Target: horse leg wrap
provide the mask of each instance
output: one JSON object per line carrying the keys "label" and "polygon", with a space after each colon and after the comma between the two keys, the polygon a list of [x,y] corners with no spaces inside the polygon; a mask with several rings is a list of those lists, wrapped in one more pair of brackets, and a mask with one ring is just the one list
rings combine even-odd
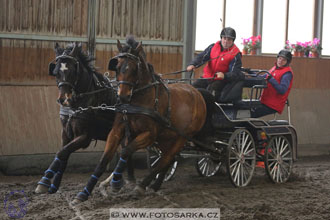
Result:
{"label": "horse leg wrap", "polygon": [[127,163],[127,161],[121,158],[120,158],[115,169],[113,173],[114,174],[113,176],[113,180],[117,181],[121,179],[122,179],[122,174],[126,167]]}
{"label": "horse leg wrap", "polygon": [[97,182],[99,178],[100,177],[94,176],[96,175],[91,175],[91,176],[86,186],[83,191],[78,193],[76,197],[76,199],[80,200],[81,201],[86,201],[90,195]]}
{"label": "horse leg wrap", "polygon": [[50,187],[48,191],[48,192],[52,194],[52,193],[56,193],[59,188],[63,174],[65,170],[67,165],[67,161],[62,161],[60,165],[60,167],[56,174],[55,175],[53,182]]}
{"label": "horse leg wrap", "polygon": [[121,158],[120,159],[113,173],[113,177],[110,183],[110,185],[113,191],[119,191],[122,187],[124,185],[124,181],[122,177],[122,173],[125,169],[127,164],[127,161]]}
{"label": "horse leg wrap", "polygon": [[60,167],[61,163],[61,160],[56,157],[52,163],[49,167],[45,172],[45,177],[49,178],[49,179],[53,178],[53,177],[56,173]]}
{"label": "horse leg wrap", "polygon": [[51,180],[55,174],[58,169],[60,165],[61,161],[56,157],[55,159],[50,166],[45,172],[43,177],[42,178],[38,183],[39,185],[43,185],[49,188],[51,185]]}

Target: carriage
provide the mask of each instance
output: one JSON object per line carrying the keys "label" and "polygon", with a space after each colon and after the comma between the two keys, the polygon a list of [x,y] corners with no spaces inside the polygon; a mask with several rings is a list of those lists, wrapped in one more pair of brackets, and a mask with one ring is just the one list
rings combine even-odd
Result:
{"label": "carriage", "polygon": [[[188,141],[183,149],[177,156],[177,158],[189,158],[196,157],[196,170],[201,176],[208,177],[215,175],[220,169],[221,165],[225,167],[231,183],[236,187],[243,187],[248,185],[252,178],[256,166],[264,168],[271,181],[275,183],[281,183],[285,182],[289,179],[294,161],[297,159],[297,135],[295,129],[290,122],[291,115],[289,101],[286,102],[287,108],[288,120],[272,120],[268,121],[258,118],[251,118],[251,109],[261,104],[259,100],[262,90],[267,87],[267,83],[264,77],[258,76],[269,72],[265,70],[242,68],[242,71],[246,73],[243,87],[246,88],[249,98],[240,100],[232,103],[216,103],[217,107],[216,113],[212,115],[212,124],[215,129],[215,136],[204,138],[208,147],[203,146],[193,141]],[[154,146],[148,149],[147,155],[149,168],[153,166],[161,156],[161,151]],[[177,159],[167,173],[165,180],[170,180],[174,174],[178,163]],[[196,147],[200,149],[196,152]]]}
{"label": "carriage", "polygon": [[[117,91],[115,91],[111,82],[97,74],[91,64],[91,60],[82,53],[81,45],[77,44],[65,49],[59,49],[56,44],[56,63],[49,64],[49,74],[55,76],[60,93],[58,101],[62,104],[66,103],[70,106],[83,104],[86,108],[79,108],[80,113],[94,108],[99,111],[111,110],[111,131],[107,136],[106,145],[102,157],[84,189],[76,196],[74,203],[86,201],[109,163],[114,157],[121,143],[123,147],[110,184],[113,189],[120,189],[123,185],[122,173],[126,167],[130,168],[129,159],[136,150],[149,147],[148,159],[151,169],[150,173],[134,188],[136,192],[143,193],[147,187],[156,191],[160,188],[165,176],[168,180],[174,172],[177,164],[175,156],[197,157],[196,167],[201,176],[213,176],[222,165],[226,165],[228,175],[233,185],[237,187],[247,186],[251,180],[257,163],[263,162],[268,175],[274,183],[283,183],[289,179],[294,161],[297,157],[297,136],[294,128],[289,121],[277,120],[268,121],[250,118],[251,109],[260,103],[258,99],[262,90],[267,85],[264,79],[257,75],[266,71],[243,69],[248,74],[244,82],[244,87],[250,88],[250,99],[229,103],[219,103],[207,101],[206,96],[214,97],[208,92],[198,91],[187,83],[166,83],[159,75],[154,72],[152,65],[146,62],[146,57],[141,44],[131,39],[124,48],[118,40],[117,45],[119,53],[109,61],[109,69],[116,72]],[[76,126],[80,139],[75,138],[68,132],[63,149],[58,152],[53,162],[45,172],[38,184],[37,193],[53,192],[57,191],[70,154],[80,148],[84,148],[88,146],[92,138],[100,139],[84,119],[77,117],[84,125],[83,130]],[[205,128],[206,122],[211,122],[212,135],[207,135],[201,140],[193,137]],[[116,92],[120,103],[112,106],[103,105],[94,107],[89,105],[106,102],[114,104],[113,96]],[[103,129],[101,133],[110,131],[108,127]],[[100,123],[95,123],[96,128],[100,128]],[[70,118],[64,123],[71,123]],[[212,105],[212,113],[208,110]],[[74,132],[73,128],[69,131]]]}

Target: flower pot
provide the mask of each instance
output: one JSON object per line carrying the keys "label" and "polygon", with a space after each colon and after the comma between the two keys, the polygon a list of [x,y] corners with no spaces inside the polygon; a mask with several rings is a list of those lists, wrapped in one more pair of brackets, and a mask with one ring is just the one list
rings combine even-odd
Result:
{"label": "flower pot", "polygon": [[294,51],[294,56],[297,57],[303,57],[304,56],[304,52],[302,51]]}
{"label": "flower pot", "polygon": [[315,58],[319,58],[319,53],[317,52],[311,52],[311,57]]}
{"label": "flower pot", "polygon": [[251,49],[250,51],[250,55],[256,55],[256,49]]}
{"label": "flower pot", "polygon": [[248,53],[248,51],[243,49],[242,51],[242,55],[247,55]]}

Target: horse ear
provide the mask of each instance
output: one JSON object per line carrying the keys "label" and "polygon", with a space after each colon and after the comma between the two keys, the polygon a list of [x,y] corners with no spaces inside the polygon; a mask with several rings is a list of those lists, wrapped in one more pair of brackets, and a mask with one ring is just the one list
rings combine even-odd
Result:
{"label": "horse ear", "polygon": [[142,45],[142,41],[140,41],[137,46],[136,49],[136,50],[139,55],[141,51],[143,51]]}
{"label": "horse ear", "polygon": [[142,46],[142,41],[137,45],[136,49],[135,49],[143,64],[144,64],[144,68],[148,71],[149,71],[149,67],[146,60],[146,55]]}
{"label": "horse ear", "polygon": [[136,51],[139,56],[145,60],[146,60],[146,55],[144,50],[142,46],[142,41],[140,42],[139,43],[136,48]]}
{"label": "horse ear", "polygon": [[57,57],[61,52],[60,49],[61,51],[61,49],[58,43],[56,41],[54,48],[54,50]]}
{"label": "horse ear", "polygon": [[117,38],[117,47],[120,53],[122,50],[122,46],[119,40]]}
{"label": "horse ear", "polygon": [[74,45],[74,47],[70,53],[69,55],[73,57],[77,56],[78,52],[81,48],[81,43],[80,46],[78,42],[76,42],[72,45]]}
{"label": "horse ear", "polygon": [[54,47],[55,51],[58,50],[59,46],[60,47],[58,43],[59,42],[56,42]]}

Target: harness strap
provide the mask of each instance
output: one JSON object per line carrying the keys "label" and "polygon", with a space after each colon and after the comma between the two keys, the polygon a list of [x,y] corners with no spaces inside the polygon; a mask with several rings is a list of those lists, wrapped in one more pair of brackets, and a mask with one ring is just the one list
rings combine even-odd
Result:
{"label": "harness strap", "polygon": [[153,82],[149,84],[147,84],[147,85],[133,90],[133,94],[139,92],[148,88],[151,87],[161,84],[159,81],[154,81],[156,82]]}
{"label": "harness strap", "polygon": [[153,110],[138,106],[127,104],[121,104],[116,106],[116,112],[119,112],[125,114],[140,114],[145,115],[150,117],[161,124],[162,125],[175,132],[189,141],[191,141],[202,147],[207,150],[214,153],[220,153],[215,149],[214,149],[203,143],[189,136],[188,136],[181,131],[171,125],[170,121],[166,118],[162,116],[157,112],[153,111]]}
{"label": "harness strap", "polygon": [[125,115],[128,114],[140,114],[148,116],[159,122],[166,127],[170,127],[170,123],[168,119],[162,116],[157,112],[154,111],[154,110],[142,107],[129,104],[119,104],[118,106],[117,104],[115,111],[118,112],[119,112]]}

